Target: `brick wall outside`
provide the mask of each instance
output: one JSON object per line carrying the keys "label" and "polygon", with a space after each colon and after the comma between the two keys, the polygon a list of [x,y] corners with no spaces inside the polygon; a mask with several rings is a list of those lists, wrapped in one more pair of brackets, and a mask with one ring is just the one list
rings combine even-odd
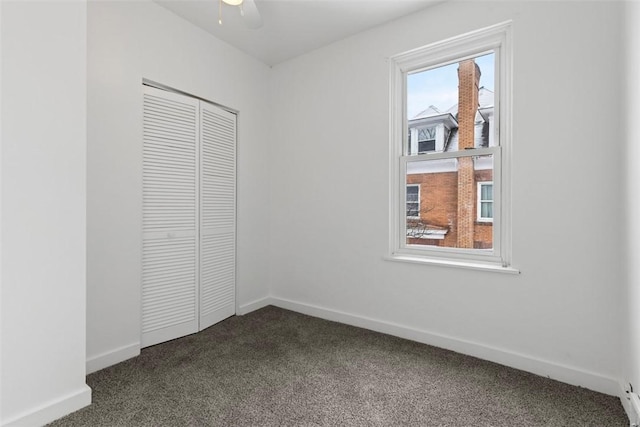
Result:
{"label": "brick wall outside", "polygon": [[[409,239],[407,243],[412,244],[431,245],[449,247],[458,247],[457,219],[458,215],[458,172],[445,172],[441,173],[407,175],[407,184],[420,184],[420,203],[421,211],[420,220],[428,224],[448,228],[448,232],[443,240],[429,239]],[[492,170],[480,170],[473,173],[474,182],[472,186],[473,190],[471,197],[472,203],[471,207],[472,211],[473,233],[471,247],[488,249],[492,247],[492,239],[493,227],[492,223],[477,222],[477,182],[484,181],[492,181]]]}
{"label": "brick wall outside", "polygon": [[[478,87],[480,75],[480,69],[472,58],[459,63],[458,74],[459,83],[458,98],[458,130],[459,136],[458,145],[460,151],[474,147],[475,119],[478,106]],[[458,159],[458,181],[457,186],[458,196],[457,219],[457,248],[474,248],[475,200],[476,187],[474,176],[473,159],[468,157]]]}
{"label": "brick wall outside", "polygon": [[457,247],[462,248],[473,248],[474,236],[475,210],[475,199],[476,187],[474,181],[473,159],[470,157],[464,157],[458,159],[458,205],[457,209],[458,217],[458,238]]}
{"label": "brick wall outside", "polygon": [[478,97],[479,83],[481,73],[479,68],[472,58],[459,63],[458,74],[459,83],[458,100],[458,114],[459,150],[475,147],[474,146],[475,118],[479,103]]}
{"label": "brick wall outside", "polygon": [[[421,174],[407,175],[407,184],[420,184],[420,193],[421,221],[433,225],[441,227],[450,228],[444,240],[434,240],[435,244],[448,247],[455,247],[457,243],[456,223],[457,219],[457,172],[443,172],[445,173]],[[414,239],[416,244],[434,244],[421,239]]]}
{"label": "brick wall outside", "polygon": [[493,246],[492,242],[493,238],[492,234],[493,230],[493,226],[492,223],[476,222],[474,228],[474,248],[481,249],[491,249]]}

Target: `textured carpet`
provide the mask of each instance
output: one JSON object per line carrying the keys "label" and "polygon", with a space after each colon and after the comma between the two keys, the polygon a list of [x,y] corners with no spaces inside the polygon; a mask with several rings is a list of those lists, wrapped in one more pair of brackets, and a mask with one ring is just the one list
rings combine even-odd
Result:
{"label": "textured carpet", "polygon": [[489,362],[421,344],[272,307],[268,307],[241,317],[232,317],[200,333],[144,349],[140,356],[88,376],[87,381],[93,392],[93,404],[52,424],[58,426],[507,426],[628,426],[628,421],[618,399]]}

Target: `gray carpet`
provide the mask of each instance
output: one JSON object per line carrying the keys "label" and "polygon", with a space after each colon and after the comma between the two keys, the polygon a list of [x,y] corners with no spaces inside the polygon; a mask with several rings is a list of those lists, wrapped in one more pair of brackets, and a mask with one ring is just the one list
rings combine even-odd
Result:
{"label": "gray carpet", "polygon": [[413,342],[272,307],[268,307],[241,317],[232,317],[200,333],[142,350],[141,356],[87,376],[87,381],[93,392],[93,404],[52,424],[56,426],[510,426],[629,426],[628,420],[618,399],[471,357]]}

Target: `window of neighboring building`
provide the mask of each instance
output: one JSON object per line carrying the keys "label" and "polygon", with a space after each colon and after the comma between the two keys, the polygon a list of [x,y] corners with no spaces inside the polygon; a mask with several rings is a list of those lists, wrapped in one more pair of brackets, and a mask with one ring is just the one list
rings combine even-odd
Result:
{"label": "window of neighboring building", "polygon": [[406,185],[406,214],[407,218],[419,218],[420,214],[420,185]]}
{"label": "window of neighboring building", "polygon": [[481,222],[493,222],[493,182],[478,182],[477,202],[477,220]]}
{"label": "window of neighboring building", "polygon": [[418,152],[423,153],[433,151],[435,151],[436,147],[436,127],[430,127],[428,128],[424,128],[418,129]]}
{"label": "window of neighboring building", "polygon": [[[391,129],[391,204],[390,250],[392,259],[443,263],[481,268],[516,271],[510,267],[510,214],[507,201],[510,191],[508,155],[510,130],[509,121],[510,89],[510,23],[505,23],[420,48],[391,58]],[[430,185],[428,197],[422,207],[418,186],[415,181]],[[446,140],[436,145],[438,128],[447,129]],[[419,236],[411,231],[417,217],[424,232]]]}

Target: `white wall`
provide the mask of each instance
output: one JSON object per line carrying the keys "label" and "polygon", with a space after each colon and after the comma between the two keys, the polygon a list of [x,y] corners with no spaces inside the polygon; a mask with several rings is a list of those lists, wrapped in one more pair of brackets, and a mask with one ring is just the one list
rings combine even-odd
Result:
{"label": "white wall", "polygon": [[[623,308],[625,316],[621,327],[626,332],[624,353],[626,357],[622,375],[622,380],[625,385],[632,383],[635,393],[640,393],[640,261],[640,224],[638,220],[640,216],[640,129],[637,124],[640,116],[640,27],[640,3],[634,2],[628,2],[625,16],[627,33],[625,37],[627,58],[625,89],[627,111],[626,116],[627,145],[626,158],[626,187],[627,217],[625,223],[627,239],[627,253],[626,262],[628,274],[627,283],[627,300]],[[636,422],[640,422],[640,414],[633,414],[637,418]]]}
{"label": "white wall", "polygon": [[146,78],[238,110],[238,277],[238,303],[243,306],[268,295],[268,284],[266,280],[268,243],[268,179],[266,130],[267,126],[268,67],[209,35],[156,4],[146,1],[90,2],[88,8],[88,277],[87,355],[89,371],[96,370],[139,353],[140,329],[141,232],[141,187],[142,79]]}
{"label": "white wall", "polygon": [[[618,394],[624,270],[622,228],[624,199],[622,162],[624,145],[620,122],[622,85],[620,81],[622,3],[596,2],[448,2],[310,53],[274,67],[271,87],[273,122],[269,162],[271,174],[270,282],[275,304],[389,332],[446,347],[610,394]],[[513,21],[513,263],[522,272],[520,276],[384,261],[388,245],[388,137],[389,133],[388,56],[507,20]]]}
{"label": "white wall", "polygon": [[85,384],[85,358],[86,214],[86,4],[82,2],[6,2],[1,2],[2,62],[1,100],[2,104],[1,222],[2,244],[2,303],[1,308],[2,364],[0,370],[2,396],[0,424],[25,426],[40,425],[89,404],[91,391]]}
{"label": "white wall", "polygon": [[[623,6],[609,3],[447,3],[351,38],[270,69],[149,2],[91,2],[87,8],[83,2],[1,2],[2,147],[1,170],[2,295],[1,413],[2,424],[39,425],[89,403],[90,390],[85,386],[85,272],[87,281],[87,359],[93,370],[138,353],[140,331],[141,79],[148,78],[239,110],[238,301],[245,307],[271,293],[277,304],[409,336],[605,392],[616,393],[617,377],[638,381],[638,328],[619,329],[628,318],[640,324],[634,310],[619,310],[626,295],[637,299],[640,293],[635,278],[625,287],[622,228],[624,199],[620,119],[622,93],[620,36]],[[388,205],[388,56],[506,19],[514,20],[514,265],[522,270],[520,277],[382,261],[387,249]],[[630,160],[628,194],[635,197],[638,163]],[[621,373],[619,352],[626,337],[632,346]],[[628,219],[640,209],[631,202]],[[638,58],[627,69],[635,73]],[[632,238],[630,255],[637,254]]]}

